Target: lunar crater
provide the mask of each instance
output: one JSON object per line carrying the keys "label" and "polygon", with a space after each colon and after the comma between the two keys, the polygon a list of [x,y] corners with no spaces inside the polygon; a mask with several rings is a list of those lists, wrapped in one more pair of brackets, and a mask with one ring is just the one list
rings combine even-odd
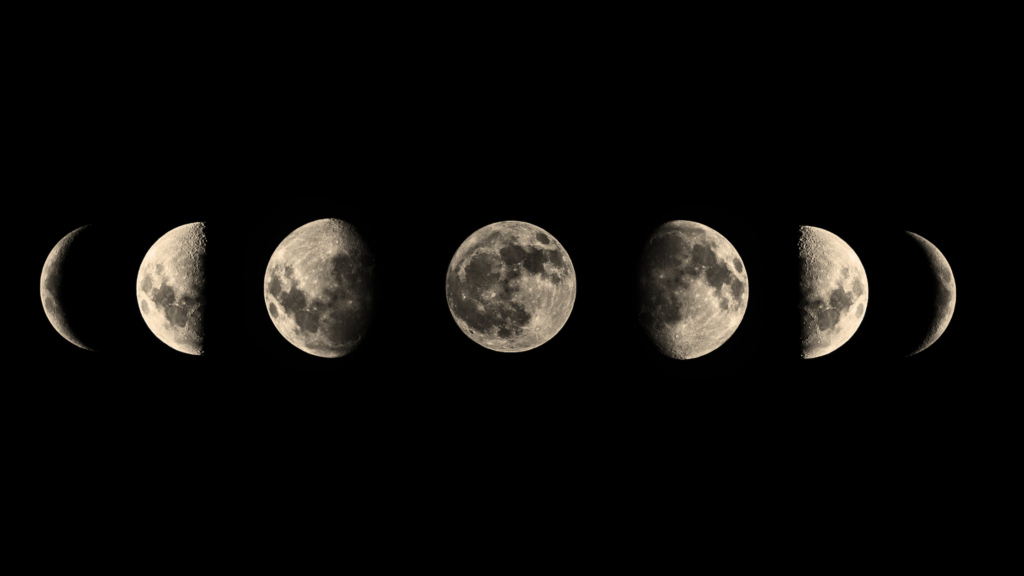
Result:
{"label": "lunar crater", "polygon": [[800,324],[801,358],[814,358],[830,353],[850,339],[861,323],[867,304],[868,287],[864,268],[855,252],[839,237],[825,230],[806,226],[799,229],[798,247],[800,271],[798,304]]}
{"label": "lunar crater", "polygon": [[170,231],[156,241],[147,253],[140,267],[137,285],[137,293],[140,310],[149,327],[159,339],[176,350],[195,355],[205,354],[205,315],[206,297],[205,256],[206,238],[205,223],[200,222],[181,226]]}
{"label": "lunar crater", "polygon": [[716,349],[729,338],[738,326],[745,311],[748,286],[745,270],[736,249],[722,236],[710,228],[694,222],[676,221],[666,223],[654,231],[646,243],[640,262],[639,291],[640,300],[638,318],[648,336],[658,349],[670,357],[682,359],[696,358]]}
{"label": "lunar crater", "polygon": [[339,357],[349,354],[361,343],[372,319],[373,307],[373,269],[375,262],[366,244],[351,225],[340,220],[324,219],[302,226],[285,238],[272,255],[266,273],[264,294],[271,320],[286,339],[301,350],[320,357]]}
{"label": "lunar crater", "polygon": [[532,225],[520,222],[503,222],[490,225],[471,235],[458,249],[449,267],[446,283],[447,302],[458,326],[474,341],[492,350],[505,351],[524,351],[540,345],[560,330],[571,310],[575,294],[575,274],[568,256],[556,239]]}

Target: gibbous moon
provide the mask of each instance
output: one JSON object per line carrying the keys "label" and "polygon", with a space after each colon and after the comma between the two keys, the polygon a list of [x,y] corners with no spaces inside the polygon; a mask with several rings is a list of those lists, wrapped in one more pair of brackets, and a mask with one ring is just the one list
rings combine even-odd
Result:
{"label": "gibbous moon", "polygon": [[337,219],[321,219],[301,226],[286,237],[271,256],[265,276],[264,295],[268,312],[276,328],[291,344],[312,355],[328,358],[342,357],[356,349],[366,335],[372,316],[374,300],[374,259],[363,239],[351,224]]}
{"label": "gibbous moon", "polygon": [[204,338],[204,319],[206,299],[205,283],[206,237],[206,225],[203,221],[177,227],[168,232],[155,242],[144,257],[137,279],[137,296],[140,310],[149,328],[163,342],[174,349],[188,354],[203,355],[205,351]]}
{"label": "gibbous moon", "polygon": [[860,259],[850,246],[836,235],[822,229],[803,225],[798,231],[799,267],[799,307],[801,338],[800,343],[801,358],[807,359],[820,357],[837,349],[851,338],[862,322],[866,309],[868,297],[867,276]]}
{"label": "gibbous moon", "polygon": [[566,322],[573,307],[576,293],[576,276],[571,260],[563,247],[551,234],[532,224],[515,221],[504,221],[485,226],[468,237],[456,251],[447,271],[446,294],[449,308],[459,328],[473,341],[488,349],[501,352],[522,352],[538,347],[556,335]]}
{"label": "gibbous moon", "polygon": [[639,320],[646,334],[663,354],[676,359],[693,359],[712,352],[729,339],[739,326],[746,309],[748,294],[748,282],[746,270],[738,253],[725,237],[707,226],[694,222],[678,220],[665,223],[656,229],[647,240],[640,262],[639,291]]}

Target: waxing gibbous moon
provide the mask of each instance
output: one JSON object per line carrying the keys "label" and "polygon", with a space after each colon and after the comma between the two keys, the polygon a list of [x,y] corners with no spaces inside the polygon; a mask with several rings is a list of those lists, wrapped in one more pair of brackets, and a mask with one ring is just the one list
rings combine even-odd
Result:
{"label": "waxing gibbous moon", "polygon": [[837,349],[851,338],[862,322],[866,309],[868,297],[867,275],[859,258],[850,246],[835,234],[819,228],[802,225],[798,232],[799,270],[799,310],[801,335],[800,346],[801,358],[807,359],[820,357]]}
{"label": "waxing gibbous moon", "polygon": [[137,279],[137,297],[141,313],[151,331],[163,342],[175,350],[194,355],[203,355],[205,351],[204,319],[206,299],[205,261],[206,257],[206,225],[203,221],[177,227],[168,232],[156,241],[144,257]]}
{"label": "waxing gibbous moon", "polygon": [[458,248],[447,270],[446,295],[449,308],[457,325],[471,340],[488,349],[501,352],[522,352],[538,347],[554,337],[565,324],[572,310],[576,293],[576,277],[572,263],[565,249],[551,234],[532,224],[516,221],[505,221],[488,225],[471,234]]}
{"label": "waxing gibbous moon", "polygon": [[322,219],[301,226],[286,237],[272,255],[265,274],[264,297],[268,312],[276,328],[291,344],[312,355],[328,358],[342,357],[355,350],[365,337],[372,317],[374,301],[374,259],[363,239],[350,223],[336,219]]}
{"label": "waxing gibbous moon", "polygon": [[737,251],[725,237],[709,227],[695,222],[679,220],[665,223],[656,229],[647,240],[640,261],[639,290],[639,321],[646,334],[664,355],[677,359],[693,359],[712,352],[729,339],[739,326],[745,312],[748,296],[748,282],[746,270]]}

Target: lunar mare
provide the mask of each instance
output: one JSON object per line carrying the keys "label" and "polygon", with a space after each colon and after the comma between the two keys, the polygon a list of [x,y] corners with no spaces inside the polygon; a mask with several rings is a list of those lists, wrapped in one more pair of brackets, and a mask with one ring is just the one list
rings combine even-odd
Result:
{"label": "lunar mare", "polygon": [[364,339],[372,318],[374,302],[374,259],[363,239],[351,224],[337,219],[322,219],[301,226],[286,237],[271,256],[265,276],[264,295],[269,315],[276,328],[291,344],[312,355],[328,358],[342,357],[356,349]]}
{"label": "lunar mare", "polygon": [[709,227],[695,222],[679,220],[665,223],[654,231],[646,242],[640,261],[639,290],[639,321],[648,337],[663,354],[676,359],[692,359],[708,354],[723,345],[737,329],[744,315],[748,298],[748,280],[746,270],[737,251],[725,237]]}
{"label": "lunar mare", "polygon": [[71,246],[75,241],[86,229],[88,225],[74,230],[62,238],[53,248],[45,261],[40,280],[40,293],[45,313],[52,326],[67,340],[73,344],[85,350],[96,351],[90,343],[86,343],[85,338],[69,319],[69,312],[66,308],[63,292],[74,287],[68,286],[62,270],[68,258]]}
{"label": "lunar mare", "polygon": [[573,308],[576,292],[575,270],[565,249],[555,237],[535,225],[517,221],[505,221],[488,225],[471,234],[459,247],[449,265],[446,280],[446,299],[456,324],[473,341],[488,349],[501,352],[522,352],[538,347],[554,337],[565,324]]}
{"label": "lunar mare", "polygon": [[807,359],[819,357],[834,351],[848,341],[860,326],[866,311],[868,296],[867,274],[859,258],[849,245],[836,235],[823,229],[803,225],[798,232],[799,274],[800,353],[802,358]]}
{"label": "lunar mare", "polygon": [[932,277],[931,290],[924,291],[920,296],[923,300],[922,304],[929,309],[931,320],[928,324],[923,338],[920,343],[908,356],[918,354],[932,345],[943,334],[951,319],[956,301],[956,287],[951,268],[947,260],[933,244],[921,236],[908,231],[906,234],[913,239],[922,250]]}
{"label": "lunar mare", "polygon": [[163,342],[175,350],[194,355],[203,355],[205,351],[205,329],[204,322],[206,299],[206,225],[203,221],[177,227],[168,232],[155,242],[146,254],[140,267],[137,282],[137,296],[140,310],[150,330]]}

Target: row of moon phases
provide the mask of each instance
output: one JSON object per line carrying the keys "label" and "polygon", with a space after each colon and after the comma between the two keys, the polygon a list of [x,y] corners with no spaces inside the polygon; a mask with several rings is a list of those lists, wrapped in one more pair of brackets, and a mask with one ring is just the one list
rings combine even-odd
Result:
{"label": "row of moon phases", "polygon": [[[478,229],[459,246],[447,269],[445,289],[448,307],[456,324],[470,340],[494,352],[522,352],[537,348],[553,338],[568,321],[577,293],[576,273],[568,253],[555,236],[530,223],[504,220]],[[636,316],[649,341],[665,356],[683,360],[701,357],[718,349],[735,333],[745,314],[749,291],[747,272],[740,254],[726,238],[706,225],[677,219],[657,227],[646,240],[640,257]],[[363,342],[374,313],[374,256],[352,225],[340,219],[322,219],[303,225],[284,238],[270,258],[264,278],[264,299],[269,317],[282,336],[298,349],[323,358],[343,357]],[[829,354],[851,339],[867,313],[869,289],[866,271],[854,250],[838,236],[820,228],[802,226],[798,235],[800,358],[810,359]],[[154,335],[175,350],[194,355],[204,355],[206,224],[199,222],[177,227],[156,240],[139,267],[136,291],[139,311]],[[71,232],[57,243],[45,262],[39,286],[44,310],[53,327],[68,341],[89,351],[103,348],[90,338],[91,308],[81,289],[88,280],[82,260],[90,253],[85,247],[99,233],[88,224]],[[906,231],[905,269],[915,271],[901,282],[905,301],[921,310],[902,343],[902,355],[918,354],[933,344],[948,327],[957,293],[949,264],[936,247],[918,235]]]}

